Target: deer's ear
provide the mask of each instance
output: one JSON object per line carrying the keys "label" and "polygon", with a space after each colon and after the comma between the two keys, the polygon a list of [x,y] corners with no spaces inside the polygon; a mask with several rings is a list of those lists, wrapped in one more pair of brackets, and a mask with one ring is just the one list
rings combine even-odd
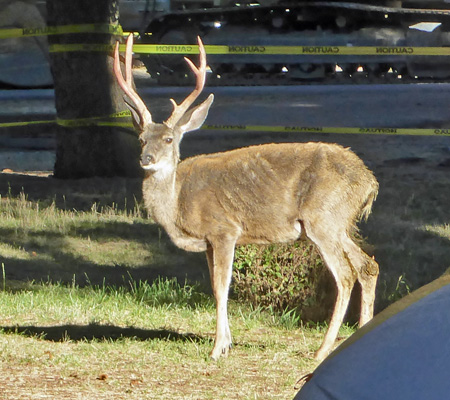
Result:
{"label": "deer's ear", "polygon": [[214,99],[214,95],[210,94],[208,98],[204,102],[190,110],[185,113],[178,123],[177,126],[181,131],[183,133],[195,130],[200,128],[204,122],[208,114],[209,109]]}

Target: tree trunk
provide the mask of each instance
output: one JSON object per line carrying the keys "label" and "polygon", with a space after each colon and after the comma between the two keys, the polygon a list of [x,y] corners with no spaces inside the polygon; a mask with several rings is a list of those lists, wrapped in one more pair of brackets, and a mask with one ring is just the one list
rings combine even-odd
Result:
{"label": "tree trunk", "polygon": [[[96,117],[104,117],[127,109],[123,100],[123,94],[115,79],[112,69],[112,53],[105,51],[70,51],[51,53],[50,58],[55,90],[55,100],[58,119],[73,120]],[[57,149],[54,175],[59,178],[78,178],[96,176],[139,176],[141,172],[138,161],[140,148],[136,133],[128,128],[95,126],[61,127],[57,142]],[[118,25],[118,6],[116,0],[47,0],[48,22],[49,26],[88,24],[107,24]],[[49,44],[100,44],[113,45],[119,37],[108,33],[76,33],[78,34],[49,35]]]}

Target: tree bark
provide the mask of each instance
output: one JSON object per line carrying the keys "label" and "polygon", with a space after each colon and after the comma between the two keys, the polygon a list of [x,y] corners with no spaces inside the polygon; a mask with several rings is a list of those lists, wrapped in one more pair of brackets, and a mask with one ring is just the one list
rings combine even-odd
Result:
{"label": "tree bark", "polygon": [[[55,103],[58,119],[70,120],[107,116],[127,109],[123,100],[123,94],[115,79],[112,69],[112,53],[101,51],[51,52],[50,59],[55,91]],[[59,178],[78,178],[96,176],[140,176],[139,158],[140,146],[136,134],[133,130],[115,127],[95,126],[61,127],[57,142],[56,161],[53,174]],[[88,24],[98,23],[118,25],[118,5],[116,0],[47,0],[48,22],[49,26]],[[49,35],[49,44],[100,44],[113,45],[119,37],[108,33],[76,33],[78,34]]]}

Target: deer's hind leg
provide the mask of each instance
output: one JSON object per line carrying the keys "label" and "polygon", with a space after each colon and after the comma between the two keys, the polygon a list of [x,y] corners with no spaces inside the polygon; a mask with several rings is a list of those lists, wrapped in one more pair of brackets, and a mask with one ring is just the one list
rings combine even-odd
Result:
{"label": "deer's hind leg", "polygon": [[343,242],[344,249],[348,260],[357,274],[357,278],[361,286],[361,309],[360,313],[359,326],[362,326],[372,319],[374,310],[375,292],[379,270],[378,265],[375,260],[367,255],[351,238],[346,235]]}
{"label": "deer's hind leg", "polygon": [[321,346],[315,355],[316,359],[321,360],[331,351],[346,313],[354,285],[357,279],[357,274],[352,267],[347,258],[340,237],[342,234],[333,230],[333,228],[322,223],[312,225],[305,221],[304,222],[307,237],[315,244],[325,264],[332,274],[335,280],[337,289],[337,296],[334,309],[327,333]]}

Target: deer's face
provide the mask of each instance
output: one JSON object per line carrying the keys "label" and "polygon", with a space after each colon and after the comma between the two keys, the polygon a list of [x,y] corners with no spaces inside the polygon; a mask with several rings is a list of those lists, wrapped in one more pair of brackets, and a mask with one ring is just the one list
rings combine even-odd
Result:
{"label": "deer's face", "polygon": [[162,172],[164,177],[175,170],[179,160],[179,146],[184,133],[200,128],[206,118],[209,109],[215,97],[211,94],[203,103],[187,111],[173,127],[166,122],[162,124],[151,122],[147,123],[142,129],[139,138],[142,146],[141,159],[141,166],[146,170],[156,172]]}
{"label": "deer's face", "polygon": [[155,172],[163,172],[170,173],[175,169],[179,158],[179,149],[180,134],[173,129],[169,128],[163,124],[149,123],[139,137],[142,147],[140,163],[143,169]]}
{"label": "deer's face", "polygon": [[212,94],[202,103],[194,108],[190,108],[202,91],[205,83],[206,73],[206,52],[199,37],[198,42],[200,57],[200,64],[198,68],[191,60],[185,59],[196,77],[196,84],[195,88],[182,103],[178,105],[172,98],[173,111],[170,117],[162,124],[154,123],[150,112],[135,90],[132,73],[132,58],[133,34],[130,34],[127,40],[125,56],[125,75],[124,77],[120,66],[119,43],[117,41],[114,53],[114,73],[120,86],[125,94],[124,99],[132,114],[134,125],[140,132],[139,138],[142,144],[141,165],[145,170],[152,171],[157,178],[164,178],[175,172],[179,158],[179,144],[184,133],[200,128],[207,115],[214,98]]}

